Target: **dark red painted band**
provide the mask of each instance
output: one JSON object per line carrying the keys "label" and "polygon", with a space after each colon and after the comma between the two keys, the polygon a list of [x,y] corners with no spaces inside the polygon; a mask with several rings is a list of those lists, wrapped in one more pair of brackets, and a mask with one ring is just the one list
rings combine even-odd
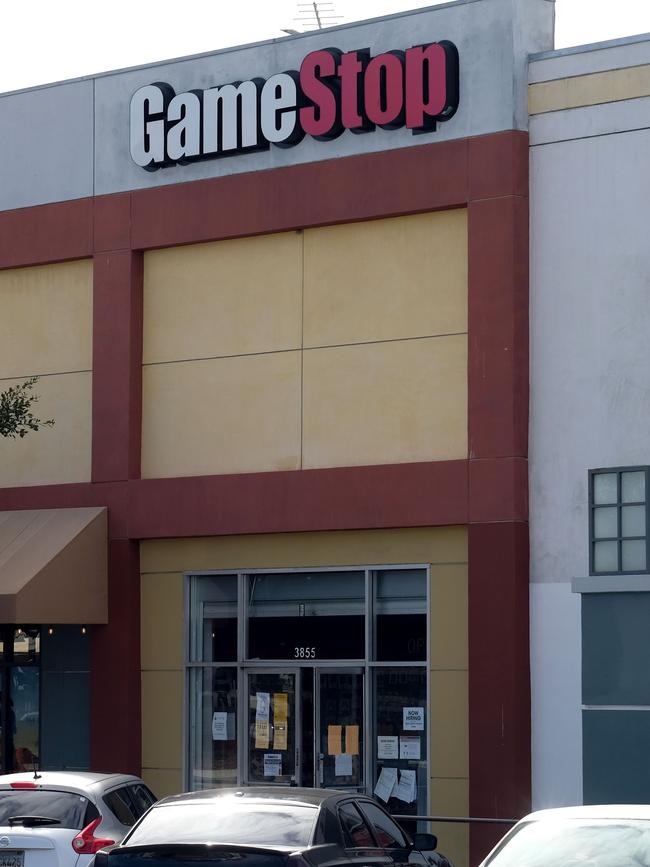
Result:
{"label": "dark red painted band", "polygon": [[139,477],[141,449],[142,336],[143,316],[142,304],[143,258],[141,253],[124,250],[116,252],[101,252],[94,256],[93,319],[92,482],[116,481]]}

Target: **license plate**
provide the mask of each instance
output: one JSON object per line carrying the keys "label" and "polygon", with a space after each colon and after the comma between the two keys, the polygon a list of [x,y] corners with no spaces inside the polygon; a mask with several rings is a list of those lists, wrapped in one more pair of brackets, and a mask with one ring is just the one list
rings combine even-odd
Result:
{"label": "license plate", "polygon": [[0,850],[0,867],[24,867],[24,850]]}

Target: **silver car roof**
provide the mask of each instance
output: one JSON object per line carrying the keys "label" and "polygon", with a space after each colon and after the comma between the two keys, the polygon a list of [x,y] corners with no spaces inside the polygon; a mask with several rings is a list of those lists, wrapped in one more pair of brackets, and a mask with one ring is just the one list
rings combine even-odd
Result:
{"label": "silver car roof", "polygon": [[48,789],[62,789],[82,793],[90,793],[95,796],[101,796],[103,792],[125,784],[143,783],[140,778],[132,775],[74,771],[38,771],[38,778],[35,778],[34,771],[28,772],[0,775],[0,790],[9,789],[12,783],[35,783],[39,788]]}

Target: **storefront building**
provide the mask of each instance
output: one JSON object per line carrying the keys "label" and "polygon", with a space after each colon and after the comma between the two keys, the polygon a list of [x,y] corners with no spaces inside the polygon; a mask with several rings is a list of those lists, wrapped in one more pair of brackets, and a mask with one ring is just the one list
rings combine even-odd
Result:
{"label": "storefront building", "polygon": [[531,381],[530,450],[532,743],[533,799],[535,807],[579,803],[645,803],[649,802],[650,690],[648,671],[650,599],[648,544],[648,318],[650,163],[650,38],[646,35],[533,56],[530,63],[531,211]]}
{"label": "storefront building", "polygon": [[[290,783],[382,792],[393,813],[518,817],[531,806],[528,611],[528,206],[527,57],[552,46],[553,4],[547,0],[461,0],[424,10],[0,97],[0,127],[11,129],[0,164],[0,388],[38,374],[39,414],[57,423],[22,440],[0,441],[0,575],[7,604],[7,666],[30,628],[40,641],[40,689],[29,707],[36,730],[30,749],[42,765],[140,771],[157,794],[212,785]],[[440,826],[441,848],[459,865],[474,862],[500,831]],[[75,673],[74,738],[70,738],[71,707],[57,690]],[[18,762],[16,742],[6,748],[6,766]]]}

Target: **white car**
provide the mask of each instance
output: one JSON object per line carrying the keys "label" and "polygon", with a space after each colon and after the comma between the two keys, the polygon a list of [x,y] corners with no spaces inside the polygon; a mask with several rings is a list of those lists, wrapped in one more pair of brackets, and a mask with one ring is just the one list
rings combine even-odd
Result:
{"label": "white car", "polygon": [[512,828],[482,862],[481,867],[650,867],[650,805],[600,805],[559,808],[540,811],[527,815]]}
{"label": "white car", "polygon": [[100,848],[121,841],[130,828],[157,800],[140,778],[127,775],[78,772],[55,772],[41,771],[0,776],[0,867],[85,867]]}

